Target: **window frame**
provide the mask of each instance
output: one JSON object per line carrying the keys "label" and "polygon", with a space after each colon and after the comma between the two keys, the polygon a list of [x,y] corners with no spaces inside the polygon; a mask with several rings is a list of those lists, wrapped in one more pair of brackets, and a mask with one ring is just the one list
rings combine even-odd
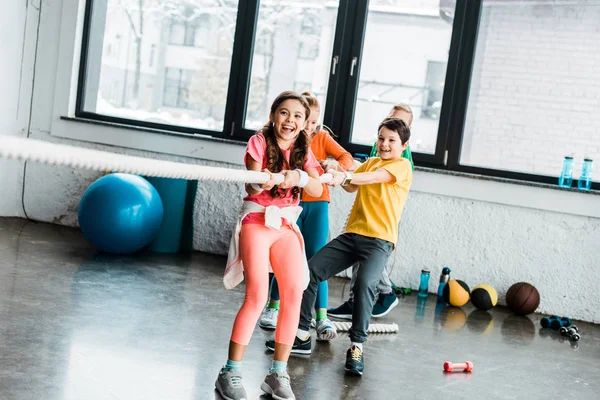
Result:
{"label": "window frame", "polygon": [[[460,160],[466,120],[474,60],[476,51],[481,13],[484,0],[470,0],[465,3],[463,31],[460,38],[461,44],[458,54],[458,61],[457,66],[459,73],[452,92],[457,93],[452,101],[451,112],[447,117],[448,121],[448,142],[446,146],[447,150],[447,162],[444,169],[463,173],[522,181],[554,185],[558,185],[558,174],[554,176],[541,175],[522,172],[466,165],[461,164]],[[600,190],[600,182],[592,182],[591,190]],[[572,188],[576,189],[579,181],[573,177]],[[561,165],[557,165],[558,172]],[[444,100],[441,107],[444,109]],[[457,0],[457,5],[462,0]]]}
{"label": "window frame", "polygon": [[[443,0],[439,5],[454,6],[452,29],[435,153],[429,154],[416,152],[412,154],[416,165],[441,170],[546,184],[557,185],[558,177],[464,165],[460,165],[460,155],[464,134],[465,122],[482,6],[484,0]],[[245,142],[256,132],[244,128],[247,99],[249,92],[256,31],[259,14],[260,0],[240,0],[238,6],[222,131],[216,131],[109,116],[84,110],[84,106],[90,46],[93,0],[80,0],[84,5],[80,45],[79,49],[79,59],[74,100],[74,118],[146,129],[159,133],[179,133],[198,138],[210,137]],[[369,6],[369,0],[340,0],[331,57],[336,60],[335,72],[330,68],[326,102],[322,121],[336,133],[338,142],[355,156],[369,154],[371,146],[352,143],[350,135],[355,114],[356,100]],[[354,76],[348,74],[353,56],[358,59]],[[600,190],[600,182],[592,182],[592,190]],[[440,14],[445,20],[450,18],[440,8]],[[577,188],[577,179],[573,179],[573,188]]]}

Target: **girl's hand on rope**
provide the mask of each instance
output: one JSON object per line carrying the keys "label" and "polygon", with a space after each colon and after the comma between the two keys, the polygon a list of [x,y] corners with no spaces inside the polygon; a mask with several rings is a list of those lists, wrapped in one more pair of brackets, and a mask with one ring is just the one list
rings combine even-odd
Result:
{"label": "girl's hand on rope", "polygon": [[281,172],[284,176],[284,181],[280,184],[278,186],[283,189],[288,189],[293,187],[297,185],[300,180],[300,175],[298,171],[290,170],[286,170]]}
{"label": "girl's hand on rope", "polygon": [[275,178],[271,172],[267,169],[263,169],[262,172],[268,173],[270,175],[270,179],[268,181],[261,185],[261,188],[268,191],[272,189],[275,186],[276,182]]}

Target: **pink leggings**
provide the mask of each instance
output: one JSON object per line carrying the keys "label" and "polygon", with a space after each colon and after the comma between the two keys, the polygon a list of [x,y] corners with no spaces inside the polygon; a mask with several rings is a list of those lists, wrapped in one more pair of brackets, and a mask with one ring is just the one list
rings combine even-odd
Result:
{"label": "pink leggings", "polygon": [[299,321],[300,309],[303,292],[303,282],[304,278],[302,258],[303,254],[297,234],[290,226],[284,225],[277,231],[260,224],[243,224],[241,229],[239,246],[241,258],[243,263],[246,286],[245,300],[236,317],[233,327],[231,338],[233,342],[243,345],[248,345],[254,329],[267,300],[269,280],[269,261],[279,284],[281,301],[281,308],[278,319],[275,336],[275,342],[282,344],[292,346],[294,341]]}

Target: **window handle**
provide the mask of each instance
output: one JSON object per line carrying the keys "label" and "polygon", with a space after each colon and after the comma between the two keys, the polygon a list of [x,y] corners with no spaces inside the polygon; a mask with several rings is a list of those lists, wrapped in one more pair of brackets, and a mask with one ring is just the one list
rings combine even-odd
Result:
{"label": "window handle", "polygon": [[353,57],[352,59],[350,72],[350,76],[354,76],[354,70],[357,64],[357,57]]}
{"label": "window handle", "polygon": [[338,57],[337,55],[333,57],[332,64],[332,75],[335,75],[336,71],[336,68],[339,61],[339,55]]}

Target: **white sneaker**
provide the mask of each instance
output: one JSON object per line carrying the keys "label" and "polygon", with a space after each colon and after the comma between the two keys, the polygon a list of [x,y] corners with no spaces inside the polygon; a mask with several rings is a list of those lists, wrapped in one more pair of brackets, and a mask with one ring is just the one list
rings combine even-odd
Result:
{"label": "white sneaker", "polygon": [[337,335],[337,331],[329,319],[325,319],[317,322],[316,330],[317,332],[317,341],[329,341],[334,339]]}
{"label": "white sneaker", "polygon": [[264,329],[269,329],[274,330],[276,328],[278,317],[279,310],[266,307],[259,320],[259,326]]}

